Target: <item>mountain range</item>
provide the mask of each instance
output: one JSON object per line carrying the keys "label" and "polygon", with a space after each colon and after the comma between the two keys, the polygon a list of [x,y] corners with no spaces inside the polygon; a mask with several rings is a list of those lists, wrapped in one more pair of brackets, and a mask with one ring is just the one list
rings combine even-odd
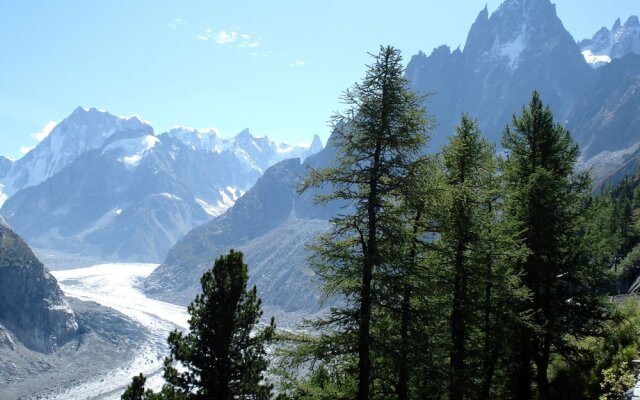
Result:
{"label": "mountain range", "polygon": [[[186,304],[197,290],[200,274],[217,256],[232,247],[244,251],[251,270],[251,283],[257,283],[266,304],[290,311],[315,309],[318,296],[311,271],[306,267],[306,245],[328,226],[328,219],[336,209],[323,209],[313,205],[311,193],[300,195],[294,190],[307,165],[317,167],[331,166],[335,150],[329,143],[323,151],[317,136],[310,147],[282,145],[244,131],[231,139],[222,139],[215,131],[180,128],[156,135],[150,125],[136,117],[120,118],[98,110],[78,108],[32,151],[16,162],[0,157],[0,183],[7,198],[0,212],[21,236],[37,248],[113,260],[165,261],[145,282],[146,291],[154,296]],[[591,38],[577,43],[558,18],[554,5],[548,0],[506,0],[493,14],[483,8],[470,29],[464,48],[454,50],[442,45],[428,55],[421,52],[411,58],[405,72],[413,91],[429,95],[424,102],[428,113],[437,122],[428,150],[437,152],[464,112],[476,118],[486,138],[499,145],[504,128],[528,101],[533,90],[539,91],[544,102],[551,106],[556,120],[572,132],[582,149],[581,166],[593,169],[597,185],[609,178],[616,179],[636,167],[640,149],[640,56],[638,52],[638,19],[632,16],[623,26],[618,20],[610,31],[605,27]]]}
{"label": "mountain range", "polygon": [[322,145],[317,135],[310,146],[291,146],[255,137],[246,129],[231,139],[223,139],[215,131],[180,128],[156,135],[151,126],[136,117],[122,118],[94,109],[78,108],[55,128],[38,146],[21,159],[13,162],[0,179],[9,197],[0,211],[11,225],[35,248],[93,257],[104,260],[161,261],[170,247],[188,231],[222,213],[250,188],[267,168],[280,160],[291,157],[305,157],[321,149]]}
{"label": "mountain range", "polygon": [[[438,124],[433,134],[432,149],[437,149],[444,143],[464,111],[476,119],[485,136],[491,141],[499,145],[505,126],[511,122],[512,115],[527,103],[533,90],[539,91],[544,101],[551,106],[556,119],[570,131],[581,146],[582,153],[581,164],[594,168],[595,182],[600,183],[631,159],[631,155],[640,142],[637,118],[640,102],[640,56],[640,28],[637,17],[632,17],[622,26],[618,20],[611,32],[605,27],[592,38],[576,43],[557,16],[555,6],[548,0],[506,0],[490,16],[485,6],[471,27],[463,50],[457,49],[452,51],[446,46],[437,47],[429,56],[422,52],[412,57],[407,67],[407,76],[413,89],[420,94],[428,95],[425,105]],[[610,54],[605,62],[593,63],[587,50],[597,54]]]}
{"label": "mountain range", "polygon": [[[412,88],[422,94],[433,93],[425,101],[428,112],[438,124],[432,135],[430,150],[435,152],[444,142],[464,111],[476,117],[485,135],[498,145],[504,129],[530,98],[533,90],[539,90],[544,101],[551,105],[556,120],[572,131],[583,150],[582,163],[596,173],[597,182],[631,167],[639,153],[640,141],[638,120],[640,113],[640,57],[630,50],[598,68],[591,67],[578,45],[562,25],[554,6],[547,0],[507,0],[490,16],[486,8],[482,10],[470,30],[464,50],[451,51],[447,46],[438,47],[428,56],[422,52],[411,58],[406,73]],[[314,237],[328,228],[328,219],[337,209],[318,208],[311,200],[313,193],[298,194],[294,191],[304,167],[299,160],[289,160],[270,168],[251,190],[223,215],[190,232],[173,247],[164,263],[147,279],[145,286],[149,295],[185,304],[197,293],[198,278],[216,257],[230,248],[243,250],[250,269],[252,283],[256,283],[265,304],[288,311],[312,312],[318,309],[319,289],[305,259],[306,249]],[[307,160],[306,164],[318,168],[331,166],[335,152],[330,139],[325,149]],[[278,194],[269,192],[268,188],[278,188]]]}

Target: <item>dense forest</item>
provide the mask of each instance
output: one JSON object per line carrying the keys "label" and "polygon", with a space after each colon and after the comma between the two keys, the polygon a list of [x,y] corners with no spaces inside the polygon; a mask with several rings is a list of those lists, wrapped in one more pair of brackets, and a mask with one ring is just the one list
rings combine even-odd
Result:
{"label": "dense forest", "polygon": [[274,321],[265,328],[256,328],[262,314],[255,288],[247,289],[247,267],[237,251],[217,260],[213,269],[202,277],[202,293],[189,307],[191,331],[185,335],[176,331],[169,339],[172,355],[165,361],[165,386],[159,394],[145,389],[145,376],[136,376],[122,399],[431,399],[625,399],[625,391],[635,384],[636,368],[632,363],[640,346],[640,313],[635,296],[622,296],[640,285],[640,174],[594,190],[588,172],[576,168],[581,150],[535,91],[527,105],[514,105],[515,117],[503,133],[499,151],[485,139],[475,120],[464,114],[445,146],[436,153],[429,150],[429,134],[434,125],[423,99],[408,90],[400,51],[382,46],[362,80],[344,93],[346,109],[332,118],[337,158],[330,168],[309,169],[298,190],[318,192],[317,203],[341,202],[341,211],[331,219],[332,229],[314,243],[310,265],[322,283],[325,297],[335,304],[322,318],[311,320],[297,332],[276,331]]}

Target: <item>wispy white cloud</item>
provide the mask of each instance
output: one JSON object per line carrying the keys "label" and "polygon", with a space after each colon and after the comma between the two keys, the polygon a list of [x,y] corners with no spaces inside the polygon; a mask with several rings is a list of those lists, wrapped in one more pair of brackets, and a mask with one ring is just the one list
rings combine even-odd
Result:
{"label": "wispy white cloud", "polygon": [[34,148],[33,146],[21,146],[19,150],[21,154],[26,154]]}
{"label": "wispy white cloud", "polygon": [[254,48],[258,47],[261,43],[261,38],[254,35],[242,32],[239,27],[234,27],[226,30],[216,31],[210,28],[208,28],[195,36],[196,39],[203,41],[212,41],[219,45],[225,45],[243,48],[243,47]]}
{"label": "wispy white cloud", "polygon": [[288,65],[290,66],[293,67],[303,67],[307,65],[307,64],[304,60],[298,59],[297,59]]}
{"label": "wispy white cloud", "polygon": [[168,23],[169,26],[174,30],[181,26],[186,25],[188,23],[180,18],[177,18]]}
{"label": "wispy white cloud", "polygon": [[215,33],[214,37],[213,37],[216,43],[219,44],[228,44],[233,43],[237,41],[239,37],[238,33],[232,30],[228,31],[222,31]]}
{"label": "wispy white cloud", "polygon": [[41,130],[41,131],[31,134],[31,137],[40,142],[46,138],[55,127],[57,125],[57,121],[51,121],[47,123],[46,123]]}

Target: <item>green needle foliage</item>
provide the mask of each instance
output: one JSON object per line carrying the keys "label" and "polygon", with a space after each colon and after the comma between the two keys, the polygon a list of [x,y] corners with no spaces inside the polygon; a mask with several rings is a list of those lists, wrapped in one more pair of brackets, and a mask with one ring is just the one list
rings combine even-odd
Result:
{"label": "green needle foliage", "polygon": [[271,385],[266,384],[264,374],[268,366],[265,344],[272,340],[275,330],[273,317],[269,326],[256,333],[256,325],[262,315],[261,302],[257,297],[256,286],[247,291],[248,271],[241,252],[232,251],[216,260],[212,270],[205,272],[201,279],[202,291],[188,307],[190,328],[187,334],[175,330],[169,336],[170,356],[165,359],[164,376],[166,382],[160,394],[144,391],[144,379],[142,375],[134,378],[123,399],[205,399],[228,400],[241,398],[246,399],[271,399]]}
{"label": "green needle foliage", "polygon": [[442,160],[446,191],[440,207],[439,239],[436,243],[438,256],[436,265],[450,276],[450,280],[446,286],[450,303],[450,341],[445,347],[449,348],[449,399],[495,397],[498,392],[494,380],[504,350],[506,326],[517,317],[507,305],[527,296],[527,292],[519,289],[519,278],[512,267],[524,255],[502,218],[503,208],[499,198],[501,183],[497,168],[498,164],[493,147],[482,136],[475,122],[464,114],[459,125],[442,152]]}
{"label": "green needle foliage", "polygon": [[540,399],[549,399],[549,382],[548,371],[553,354],[570,359],[577,350],[572,339],[598,334],[601,328],[605,308],[596,290],[604,275],[603,266],[597,264],[589,249],[588,230],[591,213],[590,202],[590,180],[586,174],[576,172],[575,167],[579,154],[578,147],[567,131],[554,121],[550,108],[545,106],[535,91],[527,108],[523,108],[522,115],[513,119],[513,128],[506,128],[502,144],[509,154],[503,166],[507,185],[507,216],[517,228],[521,239],[529,254],[520,264],[524,286],[531,292],[531,299],[520,304],[522,308],[532,312],[530,323],[519,327],[514,336],[515,363],[513,388],[515,397],[522,399],[531,398],[534,381]]}
{"label": "green needle foliage", "polygon": [[[311,171],[300,190],[316,187],[331,186],[334,192],[317,198],[322,203],[338,199],[350,205],[349,212],[332,219],[333,231],[321,238],[315,249],[314,266],[323,283],[326,296],[339,296],[343,301],[343,306],[333,308],[329,317],[313,325],[323,331],[319,346],[328,360],[321,368],[329,368],[332,364],[331,359],[341,358],[344,373],[354,370],[356,378],[354,387],[344,387],[344,398],[368,399],[373,397],[372,390],[380,376],[378,365],[384,351],[383,344],[373,334],[376,323],[385,312],[380,308],[382,279],[386,265],[395,262],[386,242],[396,226],[397,195],[402,191],[412,165],[417,159],[426,143],[429,125],[420,98],[408,90],[400,51],[391,47],[382,47],[369,68],[363,81],[345,92],[343,99],[348,107],[347,112],[335,115],[334,135],[338,153],[334,167]],[[353,381],[344,378],[345,383]]]}

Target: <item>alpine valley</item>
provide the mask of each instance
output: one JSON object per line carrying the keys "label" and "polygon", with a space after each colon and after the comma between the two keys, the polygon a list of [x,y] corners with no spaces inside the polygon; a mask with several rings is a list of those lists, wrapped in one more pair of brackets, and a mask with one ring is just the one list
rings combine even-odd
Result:
{"label": "alpine valley", "polygon": [[[307,146],[278,143],[245,130],[230,138],[222,138],[217,130],[177,127],[161,134],[138,116],[122,117],[94,108],[78,107],[34,148],[17,161],[0,156],[0,359],[9,361],[10,367],[0,366],[0,398],[117,398],[129,376],[107,378],[104,372],[118,369],[125,375],[140,367],[149,375],[158,377],[169,331],[186,327],[186,307],[200,291],[200,276],[212,266],[213,260],[233,249],[242,251],[249,269],[249,285],[256,285],[267,316],[275,315],[279,327],[294,328],[304,318],[323,312],[342,299],[322,299],[318,279],[309,266],[310,244],[330,227],[330,218],[349,210],[350,205],[334,202],[319,206],[313,199],[327,187],[299,193],[299,184],[309,170],[334,166],[337,145],[334,134],[324,146],[316,134]],[[446,144],[463,112],[476,120],[484,136],[500,150],[503,131],[535,90],[581,147],[580,168],[591,170],[596,190],[634,173],[640,165],[640,23],[635,15],[578,42],[565,28],[550,0],[506,0],[491,15],[485,6],[470,28],[464,47],[453,50],[445,45],[409,57],[405,75],[412,90],[423,96],[428,118],[435,122],[425,153],[435,153]],[[74,376],[81,375],[91,396],[82,397],[74,389]],[[94,360],[95,367],[82,370]],[[143,350],[153,356],[141,357]]]}
{"label": "alpine valley", "polygon": [[[503,131],[520,105],[525,104],[534,89],[538,90],[581,145],[583,167],[592,169],[596,185],[609,179],[617,181],[637,168],[640,151],[640,55],[638,48],[639,38],[631,28],[626,30],[628,36],[617,41],[631,43],[611,57],[610,63],[594,64],[563,26],[556,14],[554,5],[547,0],[506,0],[490,17],[486,8],[480,12],[469,33],[464,50],[451,51],[447,46],[438,47],[428,56],[423,53],[413,56],[407,66],[407,76],[413,89],[426,96],[425,103],[428,114],[438,122],[426,151],[435,151],[444,144],[463,111],[476,118],[484,134],[499,146]],[[320,209],[314,205],[309,192],[301,196],[295,193],[296,179],[304,170],[299,161],[285,161],[268,170],[253,188],[225,214],[190,232],[171,249],[166,260],[146,281],[146,291],[152,296],[185,304],[197,293],[200,275],[210,266],[211,260],[233,247],[243,250],[253,271],[250,282],[257,285],[266,304],[278,310],[311,312],[318,311],[319,291],[309,292],[317,285],[307,265],[309,240],[328,227],[328,218],[340,210],[338,206]],[[330,167],[335,152],[330,138],[323,152],[307,159],[307,165],[313,168]],[[631,18],[627,25],[634,26],[636,19]]]}

